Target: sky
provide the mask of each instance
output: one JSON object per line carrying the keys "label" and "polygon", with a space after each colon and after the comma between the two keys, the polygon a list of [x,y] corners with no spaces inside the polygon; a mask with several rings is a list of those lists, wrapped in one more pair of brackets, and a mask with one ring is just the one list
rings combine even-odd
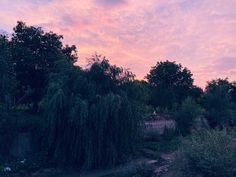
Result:
{"label": "sky", "polygon": [[231,80],[236,80],[236,0],[10,0],[0,0],[0,32],[12,33],[12,29],[16,24],[17,21],[24,21],[28,25],[41,26],[46,31],[52,31],[64,36],[64,42],[71,45],[74,44],[78,47],[79,65],[86,66],[87,58],[96,53],[101,54],[107,57],[111,63],[129,69],[136,75],[138,79],[143,79],[153,66],[159,61],[163,61],[167,60],[174,61],[191,70],[196,85],[204,87],[207,81],[214,79],[227,77]]}

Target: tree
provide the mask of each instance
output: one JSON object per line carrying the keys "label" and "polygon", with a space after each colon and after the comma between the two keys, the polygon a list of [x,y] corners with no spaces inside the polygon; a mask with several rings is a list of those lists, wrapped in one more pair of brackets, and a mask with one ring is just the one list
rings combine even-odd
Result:
{"label": "tree", "polygon": [[[148,82],[153,89],[153,99],[159,99],[159,98],[155,96],[159,96],[162,97],[160,102],[155,100],[151,101],[153,102],[155,106],[169,107],[174,103],[172,102],[177,102],[179,103],[185,98],[188,96],[190,91],[193,87],[193,81],[191,72],[186,68],[183,68],[181,64],[176,64],[175,62],[171,62],[167,60],[168,61],[162,62],[157,62],[156,66],[152,67],[149,73],[146,78],[147,78]],[[163,104],[165,101],[162,101],[166,99],[166,103],[164,104]]]}
{"label": "tree", "polygon": [[219,88],[220,87],[224,87],[228,93],[230,98],[230,102],[231,101],[234,103],[236,103],[236,82],[229,82],[228,78],[224,78],[226,79],[219,79],[213,80],[210,82],[208,82],[208,84],[206,88],[207,92],[212,92]]}
{"label": "tree", "polygon": [[122,88],[124,91],[127,97],[131,99],[131,100],[135,100],[135,101],[140,103],[144,105],[147,105],[150,99],[150,89],[147,82],[143,81],[136,80],[128,82],[122,86]]}
{"label": "tree", "polygon": [[190,91],[190,94],[189,94],[193,99],[196,103],[201,103],[202,99],[202,97],[204,93],[203,89],[197,86],[193,86]]}
{"label": "tree", "polygon": [[119,87],[125,84],[133,81],[135,76],[133,73],[121,67],[117,67],[116,65],[111,65],[109,61],[106,57],[102,57],[101,55],[96,54],[90,58],[89,61],[89,68],[87,71],[87,76],[89,80],[93,82],[96,86],[97,91],[101,94],[106,94],[112,91],[113,92],[117,92]]}
{"label": "tree", "polygon": [[62,49],[62,53],[68,58],[70,62],[75,63],[78,59],[77,53],[77,49],[75,45],[69,46],[70,45],[65,45],[64,49],[63,47]]}
{"label": "tree", "polygon": [[235,124],[235,120],[234,120],[232,103],[231,98],[231,85],[228,81],[227,79],[216,79],[218,80],[213,80],[209,82],[208,83],[205,90],[204,101],[204,106],[207,112],[207,118],[211,126],[214,127],[218,126],[221,127]]}
{"label": "tree", "polygon": [[42,108],[45,112],[45,117],[47,121],[45,134],[47,134],[45,147],[50,159],[60,164],[73,166],[81,168],[90,169],[106,167],[117,164],[125,160],[135,147],[139,132],[138,128],[141,121],[141,113],[139,104],[136,102],[139,98],[132,96],[128,98],[125,88],[126,84],[133,83],[124,72],[122,68],[110,64],[108,60],[101,60],[91,61],[89,69],[83,70],[77,66],[69,65],[65,64],[65,62],[56,64],[57,71],[50,74],[47,93],[41,102]]}
{"label": "tree", "polygon": [[[81,83],[81,79],[68,85],[67,79],[74,79],[80,75],[74,75],[74,77],[70,76],[65,78],[57,83],[51,84],[48,91],[48,96],[45,101],[45,115],[47,115],[47,149],[50,158],[55,160],[58,163],[70,165],[81,168],[89,169],[105,167],[117,164],[124,160],[134,149],[138,134],[138,130],[140,119],[140,114],[139,107],[131,101],[124,97],[117,94],[109,93],[100,95],[95,89],[95,94],[88,97],[82,94],[80,89],[73,89],[78,86],[77,82]],[[92,88],[96,88],[95,84]]]}
{"label": "tree", "polygon": [[231,89],[232,85],[228,80],[228,78],[222,79],[218,78],[220,79],[213,80],[207,83],[206,89],[205,89],[207,93],[213,92],[220,88],[224,88],[226,92],[230,94]]}
{"label": "tree", "polygon": [[236,101],[236,82],[232,82],[231,85],[230,93],[231,97],[231,100],[235,105]]}
{"label": "tree", "polygon": [[12,94],[14,87],[14,79],[13,68],[13,64],[11,60],[10,45],[8,38],[5,36],[0,35],[0,107],[4,106],[10,105],[12,98]]}
{"label": "tree", "polygon": [[15,68],[16,78],[18,85],[18,91],[17,98],[18,102],[23,103],[33,104],[33,108],[36,112],[38,103],[41,99],[44,93],[47,86],[48,77],[49,73],[53,71],[54,66],[55,62],[62,60],[69,60],[73,63],[76,59],[76,47],[66,45],[64,48],[61,40],[63,37],[54,33],[50,32],[44,32],[40,27],[26,26],[26,24],[22,22],[18,22],[14,30],[11,42],[12,50],[12,55]]}

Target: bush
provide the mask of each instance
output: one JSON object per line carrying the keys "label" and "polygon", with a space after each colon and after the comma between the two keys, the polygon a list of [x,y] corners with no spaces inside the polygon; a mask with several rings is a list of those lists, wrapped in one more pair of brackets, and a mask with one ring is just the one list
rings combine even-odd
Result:
{"label": "bush", "polygon": [[199,105],[195,103],[192,99],[192,98],[188,97],[190,98],[185,99],[178,110],[175,113],[175,118],[177,125],[177,126],[179,130],[182,135],[186,135],[186,134],[190,133],[191,129],[192,125],[193,127],[194,120],[200,116],[202,112],[202,110]]}
{"label": "bush", "polygon": [[179,176],[184,177],[200,176],[203,177],[231,177],[236,175],[236,141],[234,137],[230,134],[225,131],[212,131],[210,132],[206,132],[192,136],[186,140],[184,140],[182,145],[179,150],[176,156],[176,166]]}

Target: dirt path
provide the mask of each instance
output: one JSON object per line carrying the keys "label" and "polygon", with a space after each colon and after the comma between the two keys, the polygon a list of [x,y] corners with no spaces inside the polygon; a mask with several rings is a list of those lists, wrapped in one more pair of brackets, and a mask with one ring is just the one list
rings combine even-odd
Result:
{"label": "dirt path", "polygon": [[153,176],[151,177],[173,177],[173,175],[170,171],[169,173],[169,168],[173,162],[174,161],[174,157],[173,153],[167,153],[169,154],[165,153],[167,154],[163,154],[162,153],[161,158],[164,160],[162,165],[156,167],[153,172]]}
{"label": "dirt path", "polygon": [[[173,154],[162,154],[160,159],[147,158],[137,159],[135,161],[128,163],[124,165],[109,169],[105,170],[97,170],[85,173],[74,173],[62,176],[63,177],[105,177],[103,176],[110,177],[114,177],[119,174],[120,175],[131,174],[131,173],[136,171],[141,168],[152,169],[153,173],[151,176],[152,177],[161,177],[168,172],[168,169],[170,165],[173,161]],[[153,155],[155,152],[148,150],[145,152]]]}
{"label": "dirt path", "polygon": [[153,165],[156,163],[158,163],[158,160],[148,159],[138,159],[130,163],[116,167],[110,169],[104,170],[95,170],[90,172],[84,173],[79,173],[69,174],[62,177],[98,177],[109,176],[113,176],[116,174],[128,174],[134,172],[139,168],[144,166],[148,168],[148,167]]}

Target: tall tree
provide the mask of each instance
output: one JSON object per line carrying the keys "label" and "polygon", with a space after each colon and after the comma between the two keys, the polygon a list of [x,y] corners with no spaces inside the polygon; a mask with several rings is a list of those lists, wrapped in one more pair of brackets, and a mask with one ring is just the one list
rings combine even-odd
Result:
{"label": "tall tree", "polygon": [[131,72],[121,67],[119,67],[115,65],[110,64],[109,60],[105,57],[103,57],[100,55],[95,54],[95,55],[90,58],[89,63],[89,68],[87,71],[87,75],[89,80],[93,82],[96,86],[96,90],[101,94],[103,93],[106,94],[112,91],[112,92],[116,92],[118,87],[119,87],[124,84],[128,83],[134,80],[135,75]]}
{"label": "tall tree", "polygon": [[16,78],[18,82],[18,101],[25,103],[33,104],[33,109],[37,111],[37,106],[43,95],[45,91],[47,84],[49,72],[52,72],[54,67],[55,62],[66,59],[72,62],[76,60],[76,46],[68,46],[63,47],[61,40],[63,37],[54,33],[50,32],[44,32],[40,27],[26,26],[26,24],[22,22],[18,22],[14,30],[11,42],[12,48],[12,55],[15,66]]}
{"label": "tall tree", "polygon": [[204,106],[206,110],[206,115],[209,122],[212,127],[216,127],[217,126],[221,127],[225,126],[234,125],[236,121],[233,115],[233,105],[231,99],[231,83],[226,79],[216,79],[218,80],[214,80],[210,81],[206,87],[205,91],[204,100]]}
{"label": "tall tree", "polygon": [[[189,91],[192,89],[193,85],[192,73],[187,68],[183,68],[181,64],[176,64],[175,62],[171,62],[167,60],[168,61],[162,62],[157,62],[156,66],[152,67],[147,77],[148,82],[153,89],[154,98],[152,99],[158,99],[156,100],[152,100],[152,103],[156,106],[170,107],[171,106],[173,102],[180,102],[189,95]],[[160,101],[157,100],[160,98]]]}
{"label": "tall tree", "polygon": [[[63,74],[58,73],[54,73],[50,79],[47,95],[44,98],[43,104],[47,121],[47,148],[50,157],[60,163],[64,163],[78,167],[88,169],[105,167],[119,163],[124,160],[133,150],[138,136],[138,127],[141,119],[140,108],[133,100],[128,98],[125,94],[119,95],[120,92],[109,86],[114,85],[121,90],[120,81],[111,79],[110,66],[104,67],[107,72],[103,73],[104,69],[100,70],[100,63],[94,63],[99,70],[93,71],[84,71],[75,66],[60,69]],[[101,81],[96,80],[99,73]],[[103,92],[100,88],[108,88]],[[110,82],[103,82],[107,79]],[[90,69],[94,67],[92,65]]]}

